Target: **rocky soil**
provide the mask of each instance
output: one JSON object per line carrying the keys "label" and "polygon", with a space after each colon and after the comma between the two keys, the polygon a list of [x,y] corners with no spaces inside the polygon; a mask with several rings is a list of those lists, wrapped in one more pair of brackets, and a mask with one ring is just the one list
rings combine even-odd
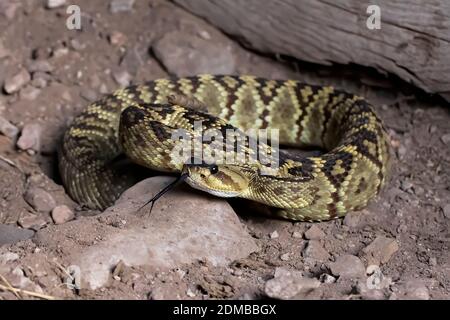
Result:
{"label": "rocky soil", "polygon": [[[390,76],[379,75],[375,71],[348,66],[318,67],[279,57],[266,57],[250,51],[209,24],[167,1],[148,0],[72,1],[82,9],[81,30],[69,30],[66,26],[66,0],[25,0],[0,3],[0,148],[0,299],[205,299],[220,298],[253,299],[268,297],[279,299],[448,299],[450,295],[450,125],[449,106],[435,97],[430,97]],[[198,73],[252,74],[272,78],[291,78],[314,84],[328,84],[366,96],[374,103],[390,134],[393,158],[391,179],[382,193],[364,210],[348,214],[344,219],[320,223],[295,223],[276,219],[263,215],[264,209],[246,201],[218,199],[186,187],[179,188],[159,200],[150,215],[138,208],[173,178],[156,176],[143,181],[126,192],[116,204],[102,213],[82,210],[65,193],[56,169],[56,151],[62,134],[75,115],[90,102],[119,87],[171,75],[192,75]]]}

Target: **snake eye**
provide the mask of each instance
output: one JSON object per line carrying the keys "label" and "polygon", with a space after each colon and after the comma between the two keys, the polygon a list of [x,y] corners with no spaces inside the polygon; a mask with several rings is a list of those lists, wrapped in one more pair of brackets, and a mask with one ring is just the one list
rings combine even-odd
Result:
{"label": "snake eye", "polygon": [[210,170],[211,174],[216,174],[218,171],[218,166],[216,165],[214,165],[210,167]]}

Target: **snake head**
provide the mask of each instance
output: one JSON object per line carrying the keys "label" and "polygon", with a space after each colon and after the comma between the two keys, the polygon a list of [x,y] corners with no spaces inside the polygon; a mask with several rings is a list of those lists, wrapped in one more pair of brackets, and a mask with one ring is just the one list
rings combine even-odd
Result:
{"label": "snake head", "polygon": [[249,185],[249,178],[236,166],[209,164],[190,164],[183,167],[183,172],[187,174],[186,182],[193,188],[204,191],[219,197],[238,197],[246,192]]}

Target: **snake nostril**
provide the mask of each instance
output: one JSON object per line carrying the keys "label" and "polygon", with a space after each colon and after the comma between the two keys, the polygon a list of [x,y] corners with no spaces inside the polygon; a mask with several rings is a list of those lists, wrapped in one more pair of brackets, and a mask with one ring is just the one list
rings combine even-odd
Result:
{"label": "snake nostril", "polygon": [[202,173],[201,175],[200,173],[200,177],[204,179],[205,178],[207,177]]}

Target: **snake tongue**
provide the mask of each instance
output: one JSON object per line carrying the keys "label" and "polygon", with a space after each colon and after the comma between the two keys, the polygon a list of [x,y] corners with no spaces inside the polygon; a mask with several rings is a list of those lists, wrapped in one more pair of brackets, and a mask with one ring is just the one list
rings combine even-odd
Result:
{"label": "snake tongue", "polygon": [[165,187],[160,191],[153,197],[142,206],[138,209],[140,210],[145,207],[149,204],[151,203],[150,212],[150,214],[156,201],[166,193],[173,189],[175,187],[179,184],[186,180],[187,176],[188,178],[188,173],[182,173],[177,179]]}

